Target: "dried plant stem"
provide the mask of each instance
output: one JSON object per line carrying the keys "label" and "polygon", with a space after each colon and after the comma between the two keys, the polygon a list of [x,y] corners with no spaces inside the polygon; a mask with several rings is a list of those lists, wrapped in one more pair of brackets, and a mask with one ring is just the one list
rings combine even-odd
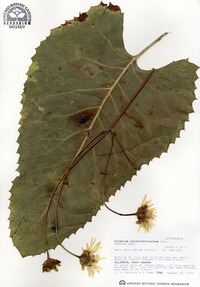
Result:
{"label": "dried plant stem", "polygon": [[103,198],[103,202],[106,208],[110,211],[118,215],[123,216],[135,216],[133,215],[137,216],[137,211],[136,213],[132,213],[126,214],[120,213],[116,211],[115,211],[109,207],[108,206],[105,202],[105,179],[107,174],[107,170],[110,160],[112,152],[114,142],[114,138],[115,134],[111,129],[112,138],[110,151],[108,157],[105,168],[103,172],[104,175],[102,184],[103,194],[102,192]]}
{"label": "dried plant stem", "polygon": [[[86,144],[74,158],[71,162],[67,170],[63,176],[58,182],[53,191],[45,213],[44,234],[45,232],[45,244],[47,252],[47,258],[49,258],[48,244],[47,235],[47,218],[50,206],[55,195],[60,186],[60,190],[57,201],[56,214],[56,233],[57,239],[60,245],[69,253],[77,257],[79,257],[79,256],[71,252],[64,247],[60,241],[58,234],[58,209],[59,201],[61,196],[64,183],[67,181],[67,177],[69,172],[81,159],[105,137],[106,137],[108,133],[112,132],[112,140],[111,147],[108,159],[106,165],[105,170],[106,171],[110,160],[111,155],[113,146],[114,138],[114,132],[112,131],[114,127],[118,122],[134,100],[144,87],[148,81],[155,70],[156,69],[152,69],[138,90],[131,99],[127,105],[124,109],[117,117],[110,126],[107,130],[101,132]],[[156,43],[162,39],[162,38],[168,34],[167,32],[163,34],[150,44],[137,55],[135,56],[131,62],[132,63],[137,60],[140,56]],[[118,213],[111,209],[104,203],[107,208],[111,211],[122,216],[137,215],[135,214],[122,214]],[[104,181],[106,173],[105,171],[104,177]],[[104,194],[103,192],[103,196],[104,198]],[[105,202],[104,199],[103,202]]]}
{"label": "dried plant stem", "polygon": [[58,241],[60,245],[65,251],[74,256],[78,258],[79,258],[81,257],[76,254],[72,252],[66,248],[65,247],[61,242],[58,235],[58,210],[59,202],[61,195],[64,183],[62,181],[62,183],[59,194],[58,195],[57,203],[56,208],[56,220],[55,225],[56,223],[56,236]]}
{"label": "dried plant stem", "polygon": [[46,210],[45,215],[44,231],[45,235],[45,243],[47,254],[47,259],[49,259],[50,258],[48,248],[47,233],[47,217],[50,206],[54,196],[61,182],[61,180],[59,180],[59,181],[55,187],[51,195],[51,197]]}
{"label": "dried plant stem", "polygon": [[[47,257],[49,258],[48,246],[47,235],[47,217],[50,206],[54,196],[58,189],[61,183],[61,189],[58,198],[56,208],[56,233],[57,239],[59,243],[66,251],[75,256],[78,257],[78,256],[66,249],[61,243],[59,239],[58,232],[58,208],[59,202],[62,192],[64,182],[66,182],[69,171],[95,146],[109,133],[112,132],[112,145],[113,147],[113,134],[112,130],[126,111],[130,106],[134,100],[138,95],[144,87],[149,80],[155,69],[152,69],[140,87],[120,114],[115,119],[107,130],[103,131],[96,136],[85,145],[82,149],[74,158],[70,164],[67,170],[54,189],[51,196],[45,215],[45,222],[44,226],[45,238],[45,242],[47,253]],[[108,160],[106,166],[106,170],[108,165],[110,158],[112,150],[111,146],[111,149]]]}
{"label": "dried plant stem", "polygon": [[56,208],[56,233],[57,239],[60,245],[69,253],[74,256],[79,257],[79,256],[71,252],[64,247],[60,241],[58,235],[58,208],[59,202],[61,195],[64,183],[67,179],[67,177],[69,170],[77,163],[74,163],[76,160],[87,147],[102,134],[104,134],[104,131],[103,131],[95,137],[81,150],[79,154],[76,155],[74,159],[73,159],[66,172],[63,176],[59,181],[55,187],[51,195],[51,197],[46,210],[45,213],[44,234],[45,232],[45,243],[47,254],[47,259],[49,259],[50,258],[48,249],[47,232],[47,218],[49,209],[54,196],[58,189],[61,184],[61,188],[58,197]]}
{"label": "dried plant stem", "polygon": [[108,207],[106,203],[104,203],[105,207],[110,211],[120,216],[137,216],[137,212],[135,213],[127,213],[129,214],[120,213],[116,211],[115,211],[109,207]]}

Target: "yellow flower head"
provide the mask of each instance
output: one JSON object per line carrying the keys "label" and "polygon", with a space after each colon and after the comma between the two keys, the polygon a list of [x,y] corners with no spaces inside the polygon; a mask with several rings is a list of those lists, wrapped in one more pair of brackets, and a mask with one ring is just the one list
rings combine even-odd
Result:
{"label": "yellow flower head", "polygon": [[96,239],[92,238],[91,241],[90,246],[87,242],[86,247],[86,249],[83,249],[83,252],[81,256],[80,257],[80,263],[82,267],[82,270],[85,270],[85,266],[87,269],[89,277],[91,276],[93,279],[95,272],[95,271],[99,273],[102,268],[98,265],[98,261],[106,258],[104,257],[100,257],[99,254],[95,254],[103,247],[100,247],[101,242],[99,242],[95,244]]}
{"label": "yellow flower head", "polygon": [[138,232],[143,226],[143,228],[145,232],[149,232],[149,230],[153,228],[154,224],[153,221],[156,220],[157,214],[156,209],[151,207],[154,205],[149,203],[151,203],[151,200],[147,201],[146,202],[147,195],[145,195],[142,201],[141,205],[138,209],[137,212],[137,216],[138,220],[136,223],[140,225],[138,229]]}
{"label": "yellow flower head", "polygon": [[55,270],[56,272],[59,271],[57,267],[57,266],[61,266],[61,261],[60,261],[56,259],[50,258],[46,260],[43,264],[43,272],[50,272],[51,270]]}

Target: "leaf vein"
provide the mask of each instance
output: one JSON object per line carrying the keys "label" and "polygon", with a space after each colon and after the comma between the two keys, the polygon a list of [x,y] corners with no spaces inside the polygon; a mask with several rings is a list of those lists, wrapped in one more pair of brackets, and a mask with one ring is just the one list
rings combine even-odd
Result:
{"label": "leaf vein", "polygon": [[123,90],[119,82],[118,84],[122,94],[123,95],[127,102],[129,102],[129,100]]}
{"label": "leaf vein", "polygon": [[112,44],[108,38],[100,31],[99,30],[100,35],[107,41],[111,48],[114,52],[115,53],[121,58],[126,59],[128,59],[128,57],[123,56],[118,53],[114,48]]}
{"label": "leaf vein", "polygon": [[85,60],[93,62],[101,66],[108,68],[114,69],[118,69],[123,70],[123,68],[122,67],[114,66],[107,65],[95,60],[85,57],[81,55],[81,57]]}

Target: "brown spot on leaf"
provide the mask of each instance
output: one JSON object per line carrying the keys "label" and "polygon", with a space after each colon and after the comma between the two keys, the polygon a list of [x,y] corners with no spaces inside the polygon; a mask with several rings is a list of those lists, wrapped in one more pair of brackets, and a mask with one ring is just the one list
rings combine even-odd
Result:
{"label": "brown spot on leaf", "polygon": [[149,116],[150,114],[152,117],[153,113],[153,110],[150,110],[149,112]]}
{"label": "brown spot on leaf", "polygon": [[103,70],[103,66],[101,65],[98,66],[100,70]]}
{"label": "brown spot on leaf", "polygon": [[83,14],[79,13],[79,17],[74,17],[74,20],[78,21],[77,20],[80,22],[82,22],[86,20],[88,16],[87,13],[81,13]]}
{"label": "brown spot on leaf", "polygon": [[103,7],[107,7],[107,4],[106,4],[101,1],[101,3],[99,5]]}
{"label": "brown spot on leaf", "polygon": [[95,182],[91,182],[90,184],[93,191],[96,189]]}
{"label": "brown spot on leaf", "polygon": [[[56,222],[54,221],[52,222],[50,227],[53,232],[56,232]],[[59,226],[57,223],[57,230],[59,230]]]}
{"label": "brown spot on leaf", "polygon": [[80,65],[75,63],[76,62],[70,61],[67,62],[67,63],[77,69],[80,69]]}
{"label": "brown spot on leaf", "polygon": [[110,2],[108,7],[106,8],[113,12],[121,11],[120,7],[116,5],[114,5]]}
{"label": "brown spot on leaf", "polygon": [[22,126],[25,124],[26,120],[25,116],[24,116],[20,119],[19,124]]}
{"label": "brown spot on leaf", "polygon": [[127,114],[126,112],[125,115],[129,118],[130,118],[135,121],[135,125],[133,125],[137,128],[144,129],[144,127],[140,120],[139,120],[132,116]]}
{"label": "brown spot on leaf", "polygon": [[61,72],[62,68],[61,67],[58,68]]}
{"label": "brown spot on leaf", "polygon": [[60,201],[58,205],[62,210],[64,208],[62,203]]}
{"label": "brown spot on leaf", "polygon": [[45,192],[48,198],[49,197],[50,198],[52,194],[52,193],[54,190],[55,186],[52,184],[47,184],[45,187]]}
{"label": "brown spot on leaf", "polygon": [[65,21],[65,23],[60,25],[58,28],[64,27],[69,25],[72,24],[71,22],[67,21]]}
{"label": "brown spot on leaf", "polygon": [[77,113],[77,114],[70,117],[71,119],[77,126],[82,127],[87,127],[91,121],[94,116],[94,113],[90,111],[82,111],[84,112]]}
{"label": "brown spot on leaf", "polygon": [[136,120],[135,128],[136,127],[142,129],[144,129],[144,127],[141,122],[140,122]]}
{"label": "brown spot on leaf", "polygon": [[84,71],[88,72],[88,73],[92,78],[93,74],[94,74],[89,66],[86,66],[84,69]]}
{"label": "brown spot on leaf", "polygon": [[153,116],[154,114],[154,105],[152,105],[149,111],[149,115]]}

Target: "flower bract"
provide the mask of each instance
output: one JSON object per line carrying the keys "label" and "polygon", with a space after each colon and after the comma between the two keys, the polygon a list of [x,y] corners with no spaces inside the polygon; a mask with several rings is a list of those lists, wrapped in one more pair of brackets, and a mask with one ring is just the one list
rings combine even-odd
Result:
{"label": "flower bract", "polygon": [[58,269],[57,266],[61,266],[61,261],[57,260],[58,259],[48,258],[43,264],[43,269],[42,267],[43,272],[50,272],[51,270],[55,270],[57,273]]}
{"label": "flower bract", "polygon": [[82,267],[82,270],[85,270],[85,268],[87,269],[89,277],[94,277],[95,271],[99,273],[102,268],[98,265],[99,260],[105,259],[105,257],[100,257],[99,254],[95,254],[103,247],[100,247],[101,242],[99,242],[95,244],[96,239],[94,238],[93,237],[89,246],[88,242],[86,245],[86,249],[83,249],[83,252],[81,256],[80,257],[80,263]]}
{"label": "flower bract", "polygon": [[145,232],[149,232],[149,230],[153,228],[154,224],[153,221],[156,220],[157,214],[156,210],[153,206],[152,208],[153,204],[152,205],[151,200],[147,201],[147,199],[146,201],[147,195],[145,195],[142,201],[141,205],[138,209],[137,211],[137,215],[138,221],[135,222],[140,225],[138,229],[138,231],[142,228],[143,228]]}

